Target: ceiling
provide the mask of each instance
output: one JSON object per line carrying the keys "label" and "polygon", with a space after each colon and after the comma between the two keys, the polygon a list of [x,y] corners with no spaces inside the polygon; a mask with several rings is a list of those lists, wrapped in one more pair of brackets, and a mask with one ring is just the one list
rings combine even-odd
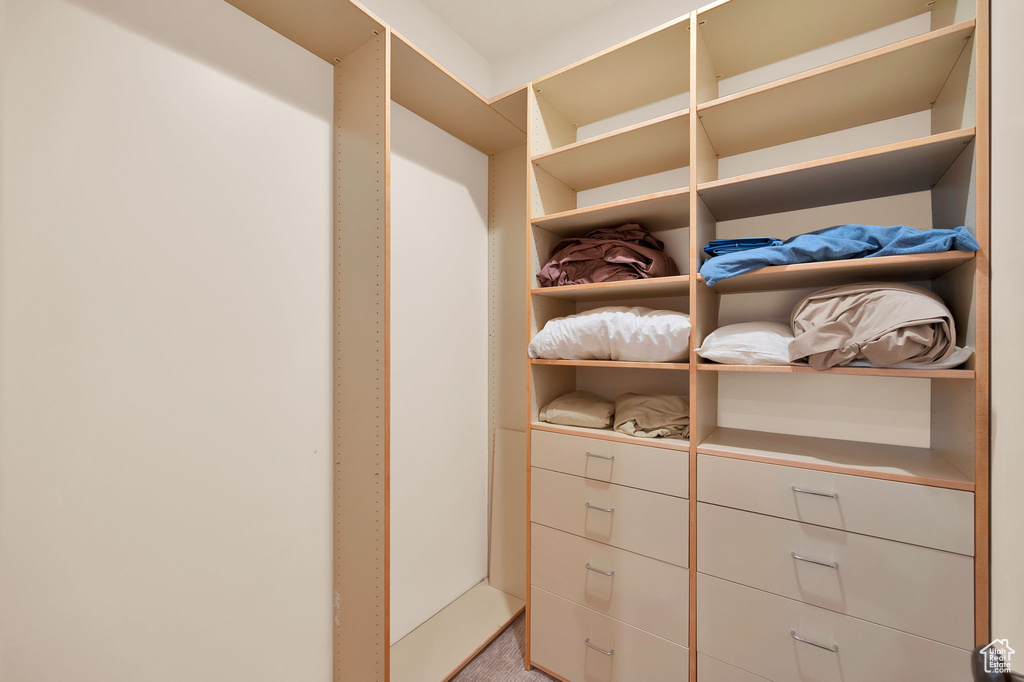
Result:
{"label": "ceiling", "polygon": [[453,29],[489,62],[505,56],[551,33],[571,26],[583,18],[594,14],[613,4],[618,0],[421,0],[422,3]]}

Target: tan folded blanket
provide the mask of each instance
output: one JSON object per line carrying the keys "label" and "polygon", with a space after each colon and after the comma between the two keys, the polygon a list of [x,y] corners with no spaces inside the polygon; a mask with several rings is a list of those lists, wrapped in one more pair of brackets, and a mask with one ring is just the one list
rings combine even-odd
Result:
{"label": "tan folded blanket", "polygon": [[663,437],[686,438],[689,434],[689,422],[688,405],[685,399],[679,396],[665,395],[646,395],[631,393],[626,393],[619,396],[615,403],[614,429],[619,432],[638,437]]}
{"label": "tan folded blanket", "polygon": [[600,397],[585,391],[577,391],[562,396],[552,401],[541,410],[539,416],[541,421],[560,425],[577,426],[591,428],[606,428],[611,425],[613,412],[615,407],[613,403]]}
{"label": "tan folded blanket", "polygon": [[847,364],[856,359],[864,359],[876,366],[883,367],[903,362],[928,363],[946,360],[955,350],[956,331],[952,314],[939,297],[924,288],[900,283],[868,283],[841,286],[815,292],[798,303],[790,317],[795,338],[789,345],[789,357],[793,362],[805,359],[816,370]]}

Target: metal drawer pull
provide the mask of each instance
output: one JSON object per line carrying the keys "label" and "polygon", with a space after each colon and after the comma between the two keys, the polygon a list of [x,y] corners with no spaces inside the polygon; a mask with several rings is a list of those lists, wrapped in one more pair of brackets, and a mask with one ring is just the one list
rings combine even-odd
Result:
{"label": "metal drawer pull", "polygon": [[590,648],[606,656],[612,656],[614,652],[614,649],[610,650],[611,651],[606,651],[590,643],[589,637],[585,641],[585,645]]}
{"label": "metal drawer pull", "polygon": [[586,569],[605,576],[609,576],[610,577],[615,575],[615,571],[603,571],[599,569],[592,567],[589,562],[584,565]]}
{"label": "metal drawer pull", "polygon": [[830,647],[808,640],[802,638],[796,635],[795,631],[791,630],[791,635],[793,639],[800,642],[805,643],[830,652],[837,653],[838,651],[838,645],[834,644]]}
{"label": "metal drawer pull", "polygon": [[795,559],[801,561],[827,567],[834,569],[838,569],[838,562],[824,562],[804,557],[798,555],[794,552],[791,552],[791,556]]}
{"label": "metal drawer pull", "polygon": [[838,499],[838,493],[826,493],[815,491],[803,489],[799,488],[795,486],[792,486],[792,490],[797,493],[809,494],[810,495],[825,497],[836,499]]}
{"label": "metal drawer pull", "polygon": [[588,502],[586,502],[585,505],[586,508],[608,513],[614,512],[614,508],[605,508],[592,505]]}
{"label": "metal drawer pull", "polygon": [[600,459],[610,461],[614,460],[614,456],[606,456],[602,455],[594,454],[590,452],[586,452],[585,455],[586,457]]}

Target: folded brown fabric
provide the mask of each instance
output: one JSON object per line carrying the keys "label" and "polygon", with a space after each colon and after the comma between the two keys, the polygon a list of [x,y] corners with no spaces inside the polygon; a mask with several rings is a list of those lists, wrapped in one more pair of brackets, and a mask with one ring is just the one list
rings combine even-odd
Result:
{"label": "folded brown fabric", "polygon": [[629,435],[641,437],[662,437],[685,438],[689,436],[689,420],[688,405],[685,399],[680,396],[666,395],[647,395],[631,393],[624,393],[617,398],[615,404],[614,430]]}
{"label": "folded brown fabric", "polygon": [[614,228],[604,228],[592,231],[585,236],[565,239],[556,244],[547,263],[537,275],[540,286],[545,287],[647,278],[678,275],[679,271],[674,261],[664,251],[664,243],[636,224],[627,224]]}
{"label": "folded brown fabric", "polygon": [[562,396],[553,400],[540,411],[539,417],[540,421],[561,425],[576,426],[591,428],[606,428],[611,425],[614,408],[613,403],[600,397],[585,391],[578,391]]}
{"label": "folded brown fabric", "polygon": [[902,362],[928,363],[946,360],[955,350],[956,331],[952,314],[939,297],[924,288],[900,283],[866,283],[841,286],[814,292],[798,303],[791,314],[791,323],[795,338],[789,345],[790,361],[807,360],[812,368],[821,369],[847,364],[857,359],[864,359],[876,366],[883,367]]}

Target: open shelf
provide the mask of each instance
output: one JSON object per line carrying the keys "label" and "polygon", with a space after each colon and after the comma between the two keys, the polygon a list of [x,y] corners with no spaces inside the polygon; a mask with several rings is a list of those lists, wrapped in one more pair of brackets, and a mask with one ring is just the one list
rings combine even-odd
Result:
{"label": "open shelf", "polygon": [[721,158],[930,109],[975,28],[973,20],[938,30],[815,69],[711,101],[700,106],[697,111],[715,151]]}
{"label": "open shelf", "polygon": [[685,296],[689,294],[689,276],[678,276],[600,283],[537,288],[531,290],[531,294],[556,299],[575,301],[603,301],[624,300],[645,297],[658,297]]}
{"label": "open shelf", "polygon": [[628,223],[637,223],[650,232],[687,227],[689,222],[689,188],[685,188],[640,196],[613,202],[543,216],[532,220],[532,224],[560,236],[570,236],[581,232],[607,227],[613,227]]}
{"label": "open shelf", "polygon": [[580,191],[686,166],[689,162],[689,110],[683,110],[632,126],[568,145],[534,156],[534,163],[573,190]]}
{"label": "open shelf", "polygon": [[975,136],[975,128],[968,128],[827,158],[701,184],[696,190],[717,220],[723,221],[928,190],[934,186]]}
{"label": "open shelf", "polygon": [[391,93],[394,101],[485,154],[495,154],[525,144],[526,133],[492,107],[475,91],[399,35],[392,34],[392,70]]}
{"label": "open shelf", "polygon": [[581,126],[679,94],[689,91],[689,18],[683,17],[546,76],[534,83],[540,97],[544,98],[570,122]]}
{"label": "open shelf", "polygon": [[612,368],[625,369],[655,369],[688,371],[690,367],[689,363],[664,363],[642,362],[609,361],[599,360],[572,360],[550,359],[530,359],[532,365]]}
{"label": "open shelf", "polygon": [[448,678],[466,664],[525,609],[525,601],[491,587],[483,580],[419,627],[390,647],[391,679],[397,682],[434,682]]}
{"label": "open shelf", "polygon": [[967,369],[905,369],[862,367],[835,367],[824,370],[817,370],[805,365],[733,365],[713,363],[700,363],[695,367],[700,371],[739,372],[774,373],[805,373],[839,375],[898,377],[936,379],[958,379],[971,380],[975,379],[975,371]]}
{"label": "open shelf", "polygon": [[715,3],[699,12],[698,18],[707,47],[708,55],[718,78],[727,78],[927,12],[929,8],[924,0],[858,0],[854,2],[808,2],[804,0],[731,0]]}
{"label": "open shelf", "polygon": [[531,423],[531,428],[550,432],[594,438],[605,440],[683,451],[689,451],[689,441],[684,439],[668,438],[642,438],[620,433],[611,429],[599,429],[580,427],[558,425],[535,421]]}
{"label": "open shelf", "polygon": [[929,449],[793,435],[720,427],[696,447],[698,454],[714,455],[804,468],[969,491],[974,491],[974,482],[947,461]]}
{"label": "open shelf", "polygon": [[[946,251],[946,252],[851,259],[766,267],[724,280],[710,288],[718,294],[833,286],[865,281],[921,281],[933,279],[974,258],[974,252]],[[697,282],[704,283],[704,276],[698,275]]]}

